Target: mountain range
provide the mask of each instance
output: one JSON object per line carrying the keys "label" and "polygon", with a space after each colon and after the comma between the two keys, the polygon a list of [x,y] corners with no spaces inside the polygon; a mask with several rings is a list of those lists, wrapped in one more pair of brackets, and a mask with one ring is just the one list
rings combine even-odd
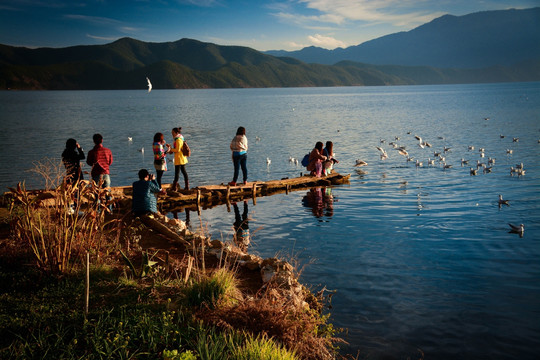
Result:
{"label": "mountain range", "polygon": [[401,32],[385,36],[354,46],[329,50],[316,47],[308,47],[298,51],[266,51],[269,55],[292,57],[307,63],[334,64],[343,61],[352,61],[380,65],[429,66],[443,68],[478,68],[501,65],[510,66],[522,62],[540,58],[540,7],[530,9],[490,11],[474,13],[462,16],[445,15],[407,32]]}
{"label": "mountain range", "polygon": [[0,45],[0,89],[142,89],[146,87],[146,77],[150,78],[155,89],[196,88],[281,87],[428,84],[521,81],[540,81],[540,7],[535,9],[496,11],[472,14],[460,17],[444,16],[408,32],[393,34],[345,49],[327,50],[316,48],[308,48],[292,53],[263,53],[250,48],[238,46],[222,46],[190,39],[182,39],[174,42],[152,43],[124,37],[106,45],[75,46],[63,48],[29,48]]}

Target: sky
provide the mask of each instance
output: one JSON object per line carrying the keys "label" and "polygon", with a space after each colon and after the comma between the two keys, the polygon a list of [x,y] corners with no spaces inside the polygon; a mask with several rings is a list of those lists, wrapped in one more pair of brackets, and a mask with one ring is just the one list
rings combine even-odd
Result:
{"label": "sky", "polygon": [[40,47],[60,47],[105,44],[124,37],[128,37],[147,42],[167,42],[187,38],[223,45],[247,46],[260,51],[275,50],[298,50],[308,46],[316,46],[328,49],[352,46],[386,35],[402,31],[408,31],[445,14],[460,16],[479,11],[532,8],[540,6],[540,0],[268,0],[90,0],[0,0],[0,44],[33,48]]}

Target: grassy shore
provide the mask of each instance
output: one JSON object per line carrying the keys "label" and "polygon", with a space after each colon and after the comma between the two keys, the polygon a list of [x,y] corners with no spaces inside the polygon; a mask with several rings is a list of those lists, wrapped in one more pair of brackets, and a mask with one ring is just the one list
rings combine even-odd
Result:
{"label": "grassy shore", "polygon": [[[31,195],[22,187],[13,191],[0,211],[0,359],[320,359],[343,358],[337,351],[336,331],[324,313],[324,294],[316,296],[299,284],[294,285],[299,273],[289,264],[280,260],[251,261],[251,266],[245,265],[252,256],[234,249],[234,244],[218,244],[202,234],[191,233],[178,221],[172,225],[162,222],[183,239],[184,243],[172,242],[136,217],[108,213],[109,206],[102,190],[89,186],[72,188],[60,185],[53,198],[43,199]],[[276,274],[268,281],[261,280],[261,269],[272,265]],[[81,199],[72,207],[74,198]]]}

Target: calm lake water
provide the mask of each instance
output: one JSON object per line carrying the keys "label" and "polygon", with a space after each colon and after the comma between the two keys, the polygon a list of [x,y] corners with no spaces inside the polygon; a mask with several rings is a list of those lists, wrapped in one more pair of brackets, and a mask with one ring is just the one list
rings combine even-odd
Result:
{"label": "calm lake water", "polygon": [[[92,134],[100,132],[115,158],[111,174],[113,185],[131,185],[140,167],[152,168],[151,144],[154,132],[163,132],[170,143],[170,129],[180,125],[193,153],[187,168],[192,186],[228,182],[232,177],[229,144],[238,126],[246,127],[250,146],[248,154],[249,181],[293,177],[306,170],[289,162],[289,156],[300,158],[319,141],[334,141],[339,173],[352,173],[350,185],[271,196],[247,204],[252,241],[250,251],[263,256],[295,257],[302,269],[301,281],[316,291],[324,286],[336,292],[332,299],[332,319],[335,326],[348,328],[344,350],[371,359],[415,359],[424,355],[426,359],[532,359],[538,357],[540,341],[540,83],[501,84],[428,86],[205,90],[94,91],[0,92],[0,144],[0,185],[3,191],[25,178],[28,188],[44,186],[37,176],[27,170],[47,158],[57,165],[67,137],[75,137],[87,152],[92,146]],[[223,206],[203,211],[200,218],[191,213],[191,227],[203,227],[214,237],[230,241],[235,215]],[[496,159],[491,172],[470,176],[470,168],[479,160],[487,164],[490,157]],[[389,145],[393,141],[406,147],[410,156],[423,162],[423,168],[408,161]],[[440,161],[428,166],[428,160],[446,147],[452,148],[443,155],[452,168],[444,170]],[[508,223],[525,224],[524,236],[509,232]],[[511,175],[510,168],[522,162],[526,171],[524,176]],[[414,134],[433,145],[420,149]],[[389,159],[380,160],[377,145],[387,150]],[[498,207],[498,194],[509,200],[511,205]],[[367,167],[354,168],[356,158],[369,162]],[[171,170],[164,177],[164,183],[173,181]],[[461,158],[469,160],[472,165],[461,166]],[[482,159],[478,148],[486,149]]]}

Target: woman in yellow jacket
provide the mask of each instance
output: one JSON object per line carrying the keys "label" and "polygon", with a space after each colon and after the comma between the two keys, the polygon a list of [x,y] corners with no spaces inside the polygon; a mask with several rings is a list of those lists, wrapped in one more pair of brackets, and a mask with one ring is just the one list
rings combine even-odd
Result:
{"label": "woman in yellow jacket", "polygon": [[171,189],[178,192],[179,185],[178,187],[179,173],[181,171],[183,175],[185,184],[185,190],[189,190],[189,184],[188,175],[185,169],[185,165],[188,163],[188,159],[182,152],[182,147],[185,141],[183,136],[181,133],[182,127],[176,127],[172,129],[172,135],[174,139],[173,146],[170,151],[174,154],[174,158],[175,174]]}

